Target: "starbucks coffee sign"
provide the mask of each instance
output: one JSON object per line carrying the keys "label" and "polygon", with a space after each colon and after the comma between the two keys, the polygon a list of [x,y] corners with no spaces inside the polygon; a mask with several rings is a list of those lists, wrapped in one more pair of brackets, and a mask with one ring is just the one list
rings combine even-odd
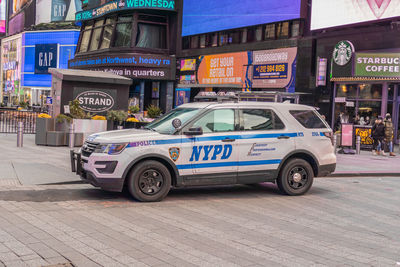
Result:
{"label": "starbucks coffee sign", "polygon": [[74,91],[74,99],[79,100],[79,105],[84,111],[92,113],[103,113],[113,108],[115,104],[116,100],[116,90],[99,89],[95,89],[75,88]]}
{"label": "starbucks coffee sign", "polygon": [[355,76],[364,77],[400,77],[400,53],[356,53],[355,64]]}
{"label": "starbucks coffee sign", "polygon": [[341,41],[335,45],[332,57],[334,62],[339,66],[343,66],[350,62],[351,59],[354,52],[354,48],[353,44],[349,41]]}

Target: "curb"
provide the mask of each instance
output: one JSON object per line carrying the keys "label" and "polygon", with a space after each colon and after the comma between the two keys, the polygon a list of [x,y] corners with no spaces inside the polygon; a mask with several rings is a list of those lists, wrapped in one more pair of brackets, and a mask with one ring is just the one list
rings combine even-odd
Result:
{"label": "curb", "polygon": [[86,184],[87,182],[80,180],[76,180],[78,181],[71,181],[61,182],[53,183],[37,184],[40,185],[66,185],[81,184]]}
{"label": "curb", "polygon": [[[348,177],[400,177],[400,173],[334,173],[327,176],[325,177],[329,178],[333,178]],[[324,178],[322,177],[316,177],[319,178]]]}

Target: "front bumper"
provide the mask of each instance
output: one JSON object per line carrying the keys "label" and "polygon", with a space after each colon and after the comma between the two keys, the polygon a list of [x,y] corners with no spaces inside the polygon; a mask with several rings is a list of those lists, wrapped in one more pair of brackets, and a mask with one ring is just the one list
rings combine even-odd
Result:
{"label": "front bumper", "polygon": [[121,192],[123,190],[124,182],[124,178],[102,178],[96,177],[92,172],[84,170],[83,165],[84,160],[81,156],[81,153],[70,150],[71,167],[71,171],[75,173],[80,176],[81,180],[82,180],[96,187],[99,187],[107,191]]}

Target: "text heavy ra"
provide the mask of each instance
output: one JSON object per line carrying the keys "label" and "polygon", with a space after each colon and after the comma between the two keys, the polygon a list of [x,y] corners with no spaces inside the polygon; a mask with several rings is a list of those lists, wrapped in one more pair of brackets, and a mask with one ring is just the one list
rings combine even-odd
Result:
{"label": "text heavy ra", "polygon": [[201,161],[213,160],[217,160],[218,157],[221,161],[227,159],[231,156],[232,152],[232,145],[227,144],[229,145],[213,145],[197,146],[193,146],[192,154],[190,159],[191,163],[192,161],[196,161],[203,160]]}

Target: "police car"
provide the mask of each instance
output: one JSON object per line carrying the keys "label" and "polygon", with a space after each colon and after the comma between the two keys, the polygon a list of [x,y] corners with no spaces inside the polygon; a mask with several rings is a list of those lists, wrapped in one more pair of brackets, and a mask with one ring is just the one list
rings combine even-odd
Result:
{"label": "police car", "polygon": [[134,198],[140,201],[159,201],[166,197],[171,187],[179,188],[193,186],[239,184],[252,184],[264,182],[276,182],[281,192],[288,195],[300,195],[306,193],[312,185],[314,177],[327,175],[335,170],[336,158],[331,140],[332,131],[314,108],[302,105],[285,103],[245,102],[196,102],[182,105],[142,129],[132,129],[106,132],[90,135],[79,152],[71,151],[72,169],[84,180],[97,187],[111,191],[121,191],[126,186]]}

